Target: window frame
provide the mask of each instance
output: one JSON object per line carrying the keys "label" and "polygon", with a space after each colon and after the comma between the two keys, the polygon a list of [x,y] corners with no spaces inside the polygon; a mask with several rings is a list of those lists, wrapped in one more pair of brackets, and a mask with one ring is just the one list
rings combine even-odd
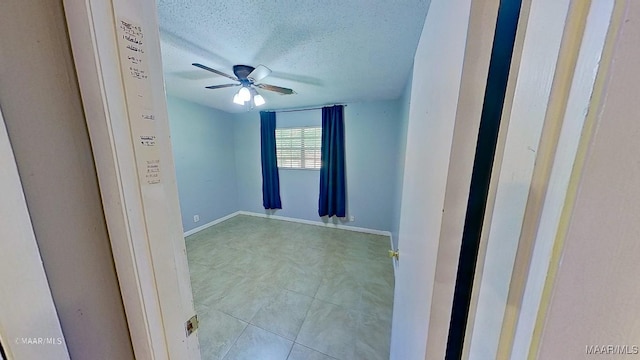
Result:
{"label": "window frame", "polygon": [[[305,126],[291,126],[276,128],[275,134],[276,142],[276,157],[278,170],[304,170],[319,171],[321,168],[321,149],[322,129],[321,125],[307,125]],[[281,163],[282,157],[278,155],[282,147],[278,143],[278,132],[283,130],[300,130],[301,134],[300,139],[301,144],[300,147],[300,157],[291,157],[291,159],[300,160],[300,167],[284,166]],[[319,133],[318,139],[320,142],[318,146],[305,147],[304,129],[318,129]],[[305,151],[308,150],[318,151],[318,156],[314,160],[314,164],[317,160],[318,167],[305,167],[305,158],[306,160]],[[290,147],[285,148],[296,150],[299,148]]]}

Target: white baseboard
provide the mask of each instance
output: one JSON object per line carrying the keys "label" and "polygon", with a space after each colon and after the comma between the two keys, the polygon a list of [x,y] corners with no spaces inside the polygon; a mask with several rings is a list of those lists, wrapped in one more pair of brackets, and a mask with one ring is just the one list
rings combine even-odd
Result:
{"label": "white baseboard", "polygon": [[377,235],[387,236],[391,237],[391,233],[388,231],[364,228],[351,226],[333,223],[325,223],[320,221],[316,221],[294,218],[275,215],[266,214],[244,211],[239,211],[239,214],[244,215],[266,218],[285,221],[300,223],[310,225],[333,228],[352,231],[356,232],[367,233]]}
{"label": "white baseboard", "polygon": [[185,232],[184,233],[184,237],[186,237],[210,227],[224,221],[236,216],[240,214],[240,210],[220,218],[212,221],[203,225]]}
{"label": "white baseboard", "polygon": [[[390,241],[390,249],[394,249],[393,244],[393,240],[391,232],[387,231],[357,227],[333,223],[326,223],[319,221],[315,221],[267,214],[245,211],[237,211],[225,216],[183,233],[185,237],[194,234],[207,228],[239,215],[244,215],[279,220],[317,226],[341,229],[351,231],[371,234],[384,236],[388,236]],[[393,263],[394,275],[395,277],[398,265],[398,261],[393,257],[392,261]]]}

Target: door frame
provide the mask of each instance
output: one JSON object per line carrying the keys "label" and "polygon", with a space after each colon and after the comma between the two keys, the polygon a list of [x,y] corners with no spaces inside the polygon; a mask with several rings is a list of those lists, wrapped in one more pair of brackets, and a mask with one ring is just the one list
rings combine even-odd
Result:
{"label": "door frame", "polygon": [[[606,93],[606,85],[618,35],[629,3],[627,0],[590,0],[588,4],[583,4],[575,0],[571,0],[579,12],[581,5],[588,8],[582,15],[582,41],[575,51],[577,58],[574,65],[575,70],[570,86],[566,91],[566,103],[563,109],[564,120],[560,129],[556,129],[554,161],[548,170],[548,187],[544,201],[544,205],[532,212],[539,226],[537,233],[522,234],[529,236],[531,250],[524,249],[525,256],[515,258],[514,272],[527,270],[525,289],[518,289],[522,294],[519,299],[516,291],[511,302],[520,309],[518,320],[510,324],[505,319],[502,330],[508,334],[513,332],[513,336],[507,335],[504,350],[512,352],[519,348],[527,351],[529,360],[537,358],[558,269],[560,265],[565,239],[573,212],[587,152],[590,144]],[[529,308],[534,315],[532,319],[523,320],[523,312]],[[550,239],[540,232],[543,227],[552,230]],[[541,258],[545,267],[541,269],[535,261]],[[545,216],[553,218],[555,222],[549,224],[545,222]],[[567,30],[568,43],[571,43],[571,33]],[[536,294],[534,303],[525,301],[533,298],[532,294]],[[529,346],[519,346],[518,340]],[[515,274],[511,284],[518,281]]]}
{"label": "door frame", "polygon": [[465,216],[466,203],[469,193],[473,164],[483,102],[483,97],[487,80],[498,11],[500,0],[472,0],[471,5],[458,102],[456,112],[443,206],[442,226],[440,230],[435,271],[436,282],[434,282],[429,319],[425,359],[444,359],[446,351],[458,261]]}
{"label": "door frame", "polygon": [[[112,250],[135,356],[140,359],[200,359],[197,332],[187,336],[186,323],[195,313],[186,255],[170,137],[161,61],[156,3],[149,0],[63,0],[70,40],[92,147]],[[152,131],[156,137],[157,150],[151,155],[160,162],[160,183],[145,182],[141,165],[146,156],[133,138],[141,134],[135,124],[141,123],[138,115],[134,114],[131,87],[127,88],[127,73],[120,58],[119,30],[118,23],[121,19],[140,26],[143,32],[148,77],[143,92],[155,120]]]}
{"label": "door frame", "polygon": [[[474,332],[474,322],[480,322],[476,315],[481,286],[490,286],[494,294],[493,301],[500,301],[503,318],[497,332],[496,342],[491,345],[500,359],[535,357],[546,314],[546,306],[551,296],[550,287],[555,277],[555,269],[559,263],[563,236],[562,221],[566,222],[572,213],[571,194],[577,190],[571,187],[579,178],[580,158],[578,146],[584,146],[589,140],[588,121],[595,115],[603,89],[598,83],[605,76],[612,38],[615,34],[615,23],[619,22],[621,1],[614,2],[607,0],[571,0],[567,8],[567,16],[562,21],[562,41],[557,50],[557,63],[552,69],[530,68],[527,72],[538,74],[551,73],[548,95],[536,98],[525,93],[534,89],[530,84],[519,96],[516,88],[510,106],[517,101],[531,108],[532,104],[539,103],[545,111],[544,116],[529,120],[538,122],[541,129],[540,139],[533,148],[537,153],[526,169],[531,175],[523,184],[527,186],[524,201],[520,204],[522,215],[518,220],[518,243],[512,258],[512,269],[507,286],[509,292],[503,297],[495,296],[495,285],[483,284],[487,247],[493,226],[492,218],[485,219],[469,317],[469,326],[466,333],[463,359],[473,359],[479,355],[470,353]],[[500,174],[514,172],[501,161],[507,138],[513,131],[509,129],[512,114],[510,109],[501,126],[499,140],[503,144],[494,166],[487,212],[492,214],[496,211],[495,202],[496,192],[509,181],[500,180]],[[534,25],[522,34],[522,42],[534,31],[541,31],[540,25]],[[514,75],[513,88],[520,86]],[[532,0],[532,5],[540,6],[541,1]],[[520,50],[523,59],[528,55]],[[531,59],[536,54],[528,54]]]}
{"label": "door frame", "polygon": [[[161,64],[156,3],[150,0],[63,0],[80,88],[99,180],[100,189],[116,267],[135,355],[139,359],[183,358],[200,359],[197,336],[185,336],[184,323],[194,312],[179,206],[170,140]],[[143,185],[139,179],[129,111],[123,73],[118,56],[118,39],[115,25],[120,15],[143,25],[148,46],[150,72],[153,85],[152,94],[159,141],[160,159],[163,166],[161,192],[152,194],[145,193]],[[161,198],[166,205],[160,210],[149,204],[157,204],[150,196]],[[161,232],[154,230],[154,225],[160,225]]]}
{"label": "door frame", "polygon": [[69,354],[43,265],[33,229],[15,159],[1,110],[0,111],[0,185],[3,194],[0,198],[0,251],[3,256],[0,266],[0,294],[11,294],[0,296],[0,340],[7,359],[19,359],[46,358],[69,359]]}

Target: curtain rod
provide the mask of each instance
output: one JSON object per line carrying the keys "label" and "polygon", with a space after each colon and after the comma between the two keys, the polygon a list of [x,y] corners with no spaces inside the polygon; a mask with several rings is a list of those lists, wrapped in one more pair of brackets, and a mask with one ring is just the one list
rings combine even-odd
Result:
{"label": "curtain rod", "polygon": [[[288,112],[306,111],[322,109],[324,107],[328,107],[333,106],[340,105],[342,104],[336,104],[334,105],[329,105],[321,107],[306,108],[300,109],[296,109],[276,110],[270,110],[268,111],[275,112],[281,112],[279,113]],[[344,104],[343,107],[347,107],[349,105]]]}

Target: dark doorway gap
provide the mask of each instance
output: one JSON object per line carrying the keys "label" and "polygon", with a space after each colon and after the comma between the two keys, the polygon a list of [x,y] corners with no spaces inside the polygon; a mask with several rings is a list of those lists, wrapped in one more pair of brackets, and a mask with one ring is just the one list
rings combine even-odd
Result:
{"label": "dark doorway gap", "polygon": [[461,359],[468,317],[481,233],[484,218],[492,167],[493,165],[501,116],[503,108],[522,0],[501,0],[498,11],[482,111],[477,142],[460,252],[445,359],[450,360]]}
{"label": "dark doorway gap", "polygon": [[4,359],[8,359],[8,358],[5,351],[1,341],[0,342],[0,358]]}

